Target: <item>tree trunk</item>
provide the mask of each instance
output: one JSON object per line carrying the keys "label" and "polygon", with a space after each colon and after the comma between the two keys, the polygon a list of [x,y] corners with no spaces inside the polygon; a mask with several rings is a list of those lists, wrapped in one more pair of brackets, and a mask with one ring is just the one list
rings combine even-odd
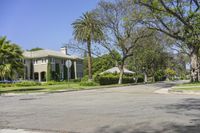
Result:
{"label": "tree trunk", "polygon": [[152,83],[155,83],[156,79],[155,81],[155,73],[153,73],[152,79]]}
{"label": "tree trunk", "polygon": [[155,83],[155,76],[153,76],[152,79],[152,83]]}
{"label": "tree trunk", "polygon": [[92,62],[91,49],[91,43],[90,39],[88,39],[87,44],[88,52],[88,56],[87,54],[88,58],[88,80],[91,81],[92,81]]}
{"label": "tree trunk", "polygon": [[198,82],[199,80],[199,70],[198,66],[199,68],[198,63],[198,54],[199,48],[195,47],[191,47],[193,48],[190,48],[192,52],[191,52],[190,56],[191,68],[191,82]]}
{"label": "tree trunk", "polygon": [[144,71],[144,83],[147,83],[147,73],[148,72]]}
{"label": "tree trunk", "polygon": [[124,63],[123,61],[119,67],[118,67],[120,71],[119,79],[118,84],[122,84],[124,71],[123,66],[124,68]]}

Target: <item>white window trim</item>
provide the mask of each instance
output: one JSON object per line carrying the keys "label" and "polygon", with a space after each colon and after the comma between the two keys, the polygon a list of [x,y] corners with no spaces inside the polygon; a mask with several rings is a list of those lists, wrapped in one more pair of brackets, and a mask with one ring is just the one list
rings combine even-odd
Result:
{"label": "white window trim", "polygon": [[55,58],[52,57],[50,60],[51,64],[55,64]]}
{"label": "white window trim", "polygon": [[42,58],[41,60],[41,64],[47,64],[46,58]]}
{"label": "white window trim", "polygon": [[34,65],[38,65],[38,60],[36,59],[34,59]]}

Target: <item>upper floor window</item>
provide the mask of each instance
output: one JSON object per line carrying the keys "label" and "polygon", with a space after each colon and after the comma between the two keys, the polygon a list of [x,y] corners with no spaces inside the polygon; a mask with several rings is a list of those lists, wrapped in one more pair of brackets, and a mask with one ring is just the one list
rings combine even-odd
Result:
{"label": "upper floor window", "polygon": [[46,59],[44,58],[42,58],[42,63],[45,64],[46,63]]}
{"label": "upper floor window", "polygon": [[51,58],[51,63],[55,63],[55,58]]}
{"label": "upper floor window", "polygon": [[81,60],[77,60],[77,64],[83,64],[83,61]]}
{"label": "upper floor window", "polygon": [[65,60],[63,58],[61,61],[62,65],[64,65],[65,64]]}
{"label": "upper floor window", "polygon": [[34,64],[38,64],[38,60],[36,58],[34,61]]}
{"label": "upper floor window", "polygon": [[23,63],[26,64],[26,60],[24,58]]}

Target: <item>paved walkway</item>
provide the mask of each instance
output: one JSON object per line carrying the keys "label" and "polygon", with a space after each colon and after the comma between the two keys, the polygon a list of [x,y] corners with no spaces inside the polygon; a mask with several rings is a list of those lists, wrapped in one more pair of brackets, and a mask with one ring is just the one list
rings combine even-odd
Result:
{"label": "paved walkway", "polygon": [[[12,133],[12,131],[17,131],[14,133],[29,133],[31,132],[36,133],[40,132],[57,133],[192,133],[199,133],[200,129],[200,97],[193,95],[160,94],[155,94],[154,91],[168,88],[177,83],[171,82],[169,83],[161,83],[146,85],[139,85],[122,87],[80,91],[72,92],[48,94],[27,95],[13,96],[0,96],[0,133]],[[6,130],[8,129],[15,129],[13,130]]]}

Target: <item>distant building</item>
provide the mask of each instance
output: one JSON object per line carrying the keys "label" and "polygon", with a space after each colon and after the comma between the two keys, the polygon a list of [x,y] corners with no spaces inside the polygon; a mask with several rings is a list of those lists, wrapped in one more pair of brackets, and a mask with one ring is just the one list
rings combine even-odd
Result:
{"label": "distant building", "polygon": [[66,80],[68,76],[68,72],[66,67],[65,64],[66,60],[70,60],[72,61],[72,65],[69,71],[69,75],[70,79],[75,79],[82,78],[83,76],[83,59],[79,58],[76,56],[68,55],[67,53],[67,49],[66,47],[62,47],[60,53],[59,51],[47,50],[30,51],[26,51],[23,53],[24,59],[24,79],[29,80],[33,80],[37,81],[42,82],[50,80],[58,80],[58,81],[62,80]]}

